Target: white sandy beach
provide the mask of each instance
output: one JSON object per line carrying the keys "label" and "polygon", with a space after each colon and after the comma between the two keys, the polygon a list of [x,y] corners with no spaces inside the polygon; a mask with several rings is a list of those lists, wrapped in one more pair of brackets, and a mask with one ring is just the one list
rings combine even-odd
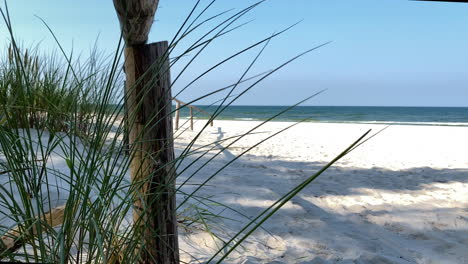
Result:
{"label": "white sandy beach", "polygon": [[[446,263],[468,263],[468,127],[428,126],[404,126],[396,125],[388,128],[356,149],[337,163],[289,202],[238,248],[224,263]],[[245,216],[208,201],[209,210],[225,218],[215,218],[207,225],[225,242],[248,222],[247,217],[255,217],[284,194],[316,172],[370,128],[373,134],[382,129],[383,125],[320,123],[301,123],[259,145],[223,170],[197,194],[228,206]],[[261,140],[292,124],[287,122],[272,122],[257,129],[255,134],[247,136],[218,155],[191,180],[182,190],[189,193],[225,164]],[[179,184],[231,141],[214,142],[242,134],[260,123],[255,121],[216,121],[202,133],[194,148],[208,145],[213,148],[194,165],[178,177]],[[206,232],[192,226],[186,230],[182,225],[179,230],[182,260],[186,263],[205,263],[222,243]],[[186,130],[187,126],[181,128],[184,132],[176,138],[175,143],[178,154],[198,132],[205,121],[200,120],[195,123],[195,131]],[[62,154],[56,153],[50,157],[51,166],[65,174],[69,171]],[[66,200],[66,193],[52,190],[51,198],[56,197],[58,206]],[[179,173],[188,164],[201,154],[188,157],[180,168]],[[66,189],[65,182],[57,180],[56,185]],[[3,177],[0,184],[6,184],[8,177]],[[2,225],[14,225],[3,220]],[[0,216],[9,214],[2,209]],[[180,195],[179,202],[184,198]]]}
{"label": "white sandy beach", "polygon": [[[327,171],[264,224],[265,230],[259,230],[225,263],[468,263],[468,127],[426,126],[406,126],[396,125],[390,127],[352,152]],[[370,128],[373,134],[382,129],[384,125],[321,123],[302,123],[274,137],[257,147],[222,171],[200,194],[239,210],[252,218],[277,199],[318,170]],[[258,134],[248,136],[231,146],[197,174],[195,182],[201,182],[230,160],[260,140],[291,124],[286,122],[272,122],[256,130]],[[195,230],[185,231],[181,229],[179,234],[184,261],[192,263],[201,262],[216,251],[216,244],[209,234]],[[201,135],[195,146],[200,146],[244,133],[259,123],[254,121],[217,121]],[[245,224],[246,219],[235,213],[213,206],[225,216],[242,222],[226,220],[215,230],[226,239]],[[204,124],[203,119],[195,123],[195,132],[187,130],[176,139],[176,149],[181,150]],[[223,142],[209,154],[213,155],[229,143]],[[179,183],[196,169],[192,168],[180,176]],[[197,186],[187,186],[184,191],[192,190]]]}

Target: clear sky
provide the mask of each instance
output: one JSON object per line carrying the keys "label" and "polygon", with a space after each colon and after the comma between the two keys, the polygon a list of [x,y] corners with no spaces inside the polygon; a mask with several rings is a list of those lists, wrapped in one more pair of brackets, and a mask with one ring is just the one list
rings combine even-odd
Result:
{"label": "clear sky", "polygon": [[[308,105],[366,105],[391,106],[468,106],[468,4],[453,3],[419,2],[404,0],[268,0],[239,21],[249,24],[213,43],[179,81],[174,86],[175,93],[195,76],[218,61],[247,46],[302,19],[300,24],[272,41],[251,71],[251,75],[273,68],[298,53],[314,46],[328,41],[332,43],[301,58],[269,78],[239,100],[236,104],[255,105],[289,105],[320,90],[327,89],[325,93],[309,101]],[[119,25],[111,0],[8,0],[16,36],[27,46],[40,43],[43,48],[51,49],[55,47],[51,36],[35,15],[45,19],[67,50],[89,51],[99,34],[99,48],[109,53],[115,49],[119,36]],[[194,0],[161,0],[156,19],[149,37],[150,41],[170,40],[195,2]],[[196,83],[179,97],[184,100],[189,100],[216,88],[220,88],[236,80],[256,54],[258,48],[228,64]],[[227,0],[218,0],[208,13],[212,14],[235,7],[231,13],[254,2],[250,0],[237,1]],[[6,34],[3,22],[0,28],[0,41],[5,44]],[[182,65],[177,65],[173,70],[173,78],[180,70]],[[195,37],[185,39],[185,45],[194,41]],[[203,102],[209,104],[214,98]]]}

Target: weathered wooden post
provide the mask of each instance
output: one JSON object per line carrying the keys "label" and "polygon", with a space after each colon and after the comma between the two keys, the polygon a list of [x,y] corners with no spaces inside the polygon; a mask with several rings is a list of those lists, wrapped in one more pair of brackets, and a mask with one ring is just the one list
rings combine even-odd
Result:
{"label": "weathered wooden post", "polygon": [[175,192],[175,172],[173,166],[166,166],[174,160],[171,102],[168,45],[167,41],[147,44],[148,34],[151,27],[158,4],[158,0],[113,0],[120,24],[125,44],[126,102],[128,119],[129,139],[132,161],[130,168],[133,186],[138,186],[134,210],[135,233],[142,234],[140,263],[156,263],[160,264],[179,263]]}
{"label": "weathered wooden post", "polygon": [[180,101],[177,100],[176,102],[175,119],[175,129],[177,130],[179,127],[180,109],[181,105]]}
{"label": "weathered wooden post", "polygon": [[193,120],[193,109],[190,105],[189,107],[190,113],[190,128],[193,132],[194,129]]}

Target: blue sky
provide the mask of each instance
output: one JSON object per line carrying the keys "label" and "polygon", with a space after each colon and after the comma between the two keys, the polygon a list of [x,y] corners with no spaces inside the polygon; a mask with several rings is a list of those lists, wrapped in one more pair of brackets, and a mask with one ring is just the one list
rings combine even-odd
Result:
{"label": "blue sky", "polygon": [[[251,71],[251,75],[271,69],[304,50],[328,41],[332,43],[301,58],[261,83],[236,103],[247,105],[285,105],[292,104],[322,89],[328,89],[325,93],[309,101],[307,105],[366,105],[389,106],[468,106],[468,4],[406,1],[408,0],[269,0],[240,20],[252,22],[214,43],[174,85],[174,92],[178,91],[197,75],[218,61],[302,19],[300,24],[271,42]],[[99,49],[111,53],[116,47],[119,36],[119,26],[111,0],[42,0],[8,0],[16,36],[27,46],[41,43],[41,47],[50,50],[56,48],[51,36],[35,15],[44,18],[68,51],[72,49],[87,52],[93,45],[99,34]],[[188,100],[236,81],[239,76],[260,49],[256,49],[236,59],[195,84],[179,96],[182,100]],[[170,40],[196,1],[190,0],[162,0],[149,39],[151,41]],[[232,8],[238,10],[254,2],[249,0],[241,1],[218,0],[208,14],[212,14]],[[6,42],[4,23],[0,27],[0,41]],[[173,68],[173,79],[180,70],[182,63]],[[194,40],[195,36],[184,40],[183,46]],[[208,104],[217,98],[203,101]]]}

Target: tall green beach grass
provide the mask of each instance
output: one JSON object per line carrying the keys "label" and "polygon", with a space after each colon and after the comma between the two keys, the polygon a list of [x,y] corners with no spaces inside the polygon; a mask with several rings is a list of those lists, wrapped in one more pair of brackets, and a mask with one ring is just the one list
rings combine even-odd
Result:
{"label": "tall green beach grass", "polygon": [[[123,62],[123,42],[116,43],[115,54],[101,54],[96,48],[85,61],[66,52],[47,23],[43,24],[57,42],[57,53],[42,53],[40,47],[26,49],[14,37],[14,26],[11,22],[7,2],[0,7],[4,30],[11,36],[0,59],[0,200],[0,261],[11,261],[53,263],[137,263],[145,252],[141,229],[135,227],[146,223],[133,223],[132,214],[135,200],[145,201],[138,190],[152,176],[137,182],[130,182],[129,171],[134,145],[129,145],[123,140],[127,130],[132,128],[135,120],[135,109],[125,109]],[[188,104],[195,104],[201,100],[211,100],[217,104],[217,109],[188,144],[179,150],[175,160],[169,164],[161,164],[157,171],[170,166],[176,168],[176,176],[191,171],[183,180],[177,177],[177,211],[179,228],[197,228],[209,233],[216,240],[220,238],[215,227],[218,221],[224,221],[223,217],[210,210],[215,205],[234,212],[247,220],[245,226],[239,230],[232,230],[236,234],[219,246],[217,253],[204,259],[204,263],[221,263],[283,206],[333,164],[357,146],[368,133],[359,138],[325,166],[254,217],[248,217],[242,212],[216,201],[216,197],[205,197],[198,194],[228,166],[265,141],[284,131],[277,131],[228,161],[220,168],[203,177],[204,182],[194,181],[196,175],[205,172],[213,160],[236,142],[287,111],[320,93],[315,94],[272,116],[244,134],[200,146],[197,142],[212,121],[229,106],[268,77],[299,58],[328,43],[306,50],[261,74],[252,71],[272,39],[279,37],[293,25],[271,35],[266,35],[253,44],[225,57],[213,65],[197,65],[207,70],[192,80],[174,97],[195,89],[196,82],[233,59],[250,51],[257,51],[236,82],[189,101]],[[262,1],[238,11],[210,14],[214,1],[203,4],[197,1],[169,45],[170,67],[182,69],[172,77],[172,87],[193,66],[218,39],[229,37],[230,32],[243,29],[249,25],[243,22],[244,16],[262,5]],[[164,68],[159,61],[145,74],[151,76],[161,74]],[[174,132],[174,140],[185,133],[182,129]],[[240,86],[246,79],[250,79],[250,85],[240,90]],[[52,213],[57,213],[62,221],[54,221]],[[152,83],[144,83],[145,91],[152,88]],[[216,144],[228,142],[221,150]],[[143,202],[142,214],[149,212]],[[177,110],[172,108],[170,116]]]}

